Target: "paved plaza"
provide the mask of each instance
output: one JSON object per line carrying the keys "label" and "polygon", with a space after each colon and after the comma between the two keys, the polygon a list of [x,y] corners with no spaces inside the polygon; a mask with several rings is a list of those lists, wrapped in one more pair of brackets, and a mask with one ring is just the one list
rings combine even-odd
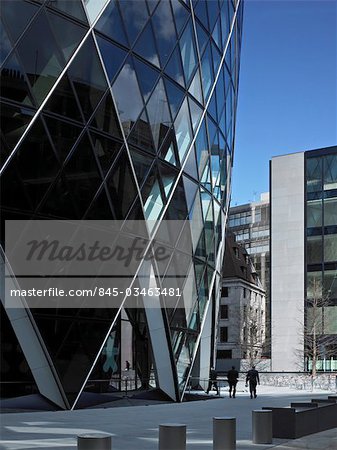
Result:
{"label": "paved plaza", "polygon": [[182,423],[187,425],[187,450],[205,450],[212,449],[212,417],[232,416],[237,418],[237,450],[277,448],[279,450],[302,449],[337,450],[337,429],[331,430],[291,441],[274,439],[273,444],[263,445],[253,445],[251,441],[252,437],[251,420],[252,410],[267,406],[287,406],[290,402],[310,400],[312,397],[323,398],[332,393],[296,391],[283,387],[259,386],[257,399],[250,399],[242,384],[236,398],[230,400],[226,387],[221,390],[222,398],[182,403],[153,404],[130,407],[117,407],[94,408],[72,411],[50,411],[18,413],[6,413],[1,415],[1,434],[0,449],[13,450],[36,449],[45,450],[76,449],[76,436],[80,434],[101,432],[112,434],[112,450],[158,450],[158,427],[160,423]]}

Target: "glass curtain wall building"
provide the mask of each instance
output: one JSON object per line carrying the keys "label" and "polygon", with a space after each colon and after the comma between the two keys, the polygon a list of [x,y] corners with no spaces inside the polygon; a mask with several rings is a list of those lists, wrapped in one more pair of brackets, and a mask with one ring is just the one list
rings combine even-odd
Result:
{"label": "glass curtain wall building", "polygon": [[[182,400],[191,371],[201,377],[208,378],[210,364],[214,363],[214,323],[217,316],[225,224],[227,217],[234,142],[243,10],[243,2],[239,0],[55,0],[3,0],[1,4],[1,141],[2,225],[8,220],[144,220],[156,224],[149,232],[152,240],[163,233],[165,220],[179,220],[192,234],[192,263],[189,270],[192,287],[184,291],[186,279],[181,282],[186,308],[177,310],[161,308],[154,317],[146,308],[25,310],[25,333],[21,333],[16,316],[1,305],[2,395],[15,396],[38,391],[62,408],[74,408],[80,405],[81,395],[88,391],[120,391],[125,360],[129,362],[134,378],[134,389],[158,389],[174,401]],[[165,273],[169,273],[180,258],[178,236],[171,239],[172,255]],[[165,274],[160,281],[165,286]]]}

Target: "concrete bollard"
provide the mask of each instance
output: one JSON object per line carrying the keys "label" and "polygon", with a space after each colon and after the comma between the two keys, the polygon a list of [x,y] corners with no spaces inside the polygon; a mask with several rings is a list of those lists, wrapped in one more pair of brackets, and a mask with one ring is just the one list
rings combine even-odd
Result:
{"label": "concrete bollard", "polygon": [[83,435],[77,436],[77,450],[111,450],[111,435],[105,434],[85,434]]}
{"label": "concrete bollard", "polygon": [[186,450],[186,424],[171,423],[166,424],[159,424],[159,450]]}
{"label": "concrete bollard", "polygon": [[252,426],[253,444],[268,444],[272,443],[272,410],[252,410]]}
{"label": "concrete bollard", "polygon": [[213,450],[236,450],[236,417],[213,417]]}

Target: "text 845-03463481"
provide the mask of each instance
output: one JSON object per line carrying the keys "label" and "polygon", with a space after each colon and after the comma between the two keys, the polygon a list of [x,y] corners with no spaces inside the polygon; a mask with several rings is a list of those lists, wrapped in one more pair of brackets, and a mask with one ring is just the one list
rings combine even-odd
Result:
{"label": "text 845-03463481", "polygon": [[181,292],[180,288],[157,288],[159,287],[140,288],[136,287],[132,288],[128,288],[124,291],[120,291],[119,288],[113,287],[115,288],[98,288],[98,296],[117,296],[123,294],[127,296],[152,296],[156,297],[163,296],[172,296],[181,297]]}

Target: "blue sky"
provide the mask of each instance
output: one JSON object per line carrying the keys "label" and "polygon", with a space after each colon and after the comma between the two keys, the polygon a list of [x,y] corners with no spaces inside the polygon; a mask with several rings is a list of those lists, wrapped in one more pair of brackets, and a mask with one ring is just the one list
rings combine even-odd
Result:
{"label": "blue sky", "polygon": [[337,144],[337,31],[337,0],[262,0],[246,0],[245,4],[238,107],[231,205],[246,203],[250,201],[259,200],[261,193],[269,190],[269,160],[273,156],[329,146]]}

